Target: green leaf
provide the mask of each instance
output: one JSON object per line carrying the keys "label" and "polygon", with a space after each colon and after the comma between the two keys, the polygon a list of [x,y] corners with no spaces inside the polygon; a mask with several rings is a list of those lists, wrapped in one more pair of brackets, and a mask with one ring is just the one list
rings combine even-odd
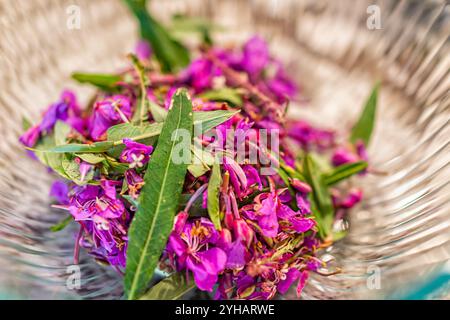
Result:
{"label": "green leaf", "polygon": [[187,293],[191,290],[195,288],[195,283],[192,279],[188,282],[183,274],[179,273],[175,273],[164,279],[155,285],[139,299],[141,300],[177,300],[183,297]]}
{"label": "green leaf", "polygon": [[222,181],[220,168],[220,164],[216,161],[213,166],[210,178],[208,185],[208,191],[207,189],[208,194],[207,207],[209,216],[214,225],[217,230],[221,230],[220,212],[219,197],[219,192]]}
{"label": "green leaf", "polygon": [[337,167],[331,172],[325,175],[324,174],[325,183],[329,186],[333,185],[337,183],[350,177],[351,176],[360,172],[367,168],[368,164],[368,163],[364,161],[360,161],[358,162],[350,163],[341,165]]}
{"label": "green leaf", "polygon": [[62,121],[58,120],[55,124],[54,129],[55,145],[57,146],[66,144],[68,134],[70,133],[71,129],[69,125]]}
{"label": "green leaf", "polygon": [[45,150],[38,150],[40,151],[54,153],[102,153],[107,151],[114,146],[114,142],[108,141],[98,142],[90,144],[80,144],[74,143],[61,145]]}
{"label": "green leaf", "polygon": [[191,147],[192,153],[192,157],[193,161],[188,167],[188,171],[196,178],[200,177],[210,170],[210,166],[214,165],[215,160],[214,156],[209,152],[201,148],[195,144]]}
{"label": "green leaf", "polygon": [[175,94],[172,102],[173,106],[169,112],[161,132],[156,150],[153,154],[144,177],[145,184],[139,198],[139,208],[134,217],[129,230],[129,240],[127,252],[127,263],[124,284],[127,299],[136,299],[146,288],[151,279],[172,228],[187,169],[187,163],[174,163],[173,158],[176,147],[181,137],[179,129],[187,130],[192,136],[193,126],[193,119],[192,104],[187,95],[186,90],[180,88]]}
{"label": "green leaf", "polygon": [[362,140],[367,147],[369,144],[376,116],[376,110],[378,97],[378,93],[380,84],[378,82],[374,87],[371,94],[368,99],[359,119],[356,123],[352,129],[350,139],[351,143],[355,143],[359,140]]}
{"label": "green leaf", "polygon": [[57,232],[62,230],[69,225],[71,221],[74,221],[73,217],[70,215],[68,216],[56,224],[50,227],[50,230],[53,232]]}
{"label": "green leaf", "polygon": [[235,111],[236,110],[216,110],[214,111],[204,111],[194,112],[194,126],[201,126],[201,133],[204,133],[226,121],[236,114],[240,112],[239,110]]}
{"label": "green leaf", "polygon": [[152,17],[148,12],[146,8],[147,0],[124,0],[130,10],[135,16],[139,22],[141,37],[150,43],[153,51],[161,66],[162,72],[173,72],[179,70],[189,64],[189,51],[179,42],[170,35],[167,30]]}
{"label": "green leaf", "polygon": [[196,33],[202,36],[203,43],[210,45],[212,44],[212,38],[210,32],[215,30],[219,30],[220,28],[207,20],[202,18],[196,17],[190,17],[183,15],[177,14],[172,17],[172,22],[170,26],[170,31],[172,35],[178,39],[183,39],[187,33]]}
{"label": "green leaf", "polygon": [[139,204],[138,200],[134,199],[132,196],[128,195],[122,195],[123,198],[127,200],[130,204],[136,208],[139,208]]}
{"label": "green leaf", "polygon": [[155,103],[150,101],[149,104],[150,111],[154,120],[157,122],[164,122],[165,118],[166,119],[168,111],[164,108]]}
{"label": "green leaf", "polygon": [[72,78],[80,83],[90,84],[99,88],[105,91],[114,92],[118,90],[117,83],[122,79],[120,75],[108,74],[84,73],[77,72],[72,74]]}
{"label": "green leaf", "polygon": [[111,127],[108,129],[107,134],[108,140],[116,143],[117,144],[121,143],[123,139],[127,138],[139,141],[158,136],[161,132],[163,125],[162,123],[154,123],[143,126],[138,126],[128,123],[123,123]]}
{"label": "green leaf", "polygon": [[325,237],[331,233],[332,225],[334,214],[331,198],[328,187],[322,174],[318,169],[317,165],[309,154],[306,154],[303,167],[305,177],[307,181],[313,189],[312,198],[314,203],[317,208],[318,222],[322,221],[322,224],[318,226],[322,233]]}
{"label": "green leaf", "polygon": [[242,106],[242,97],[238,90],[233,88],[225,87],[224,88],[216,89],[204,92],[199,97],[207,100],[218,101],[222,101],[230,103],[231,105],[238,106]]}
{"label": "green leaf", "polygon": [[80,165],[74,161],[73,157],[69,155],[65,154],[62,157],[62,159],[61,164],[64,171],[68,178],[78,185],[82,186],[87,184],[89,181],[93,180],[94,172],[94,170],[89,170],[83,180],[82,179],[80,171]]}
{"label": "green leaf", "polygon": [[105,161],[105,157],[104,156],[100,154],[86,153],[82,153],[78,154],[74,154],[78,157],[84,161],[91,164],[97,164],[102,162]]}

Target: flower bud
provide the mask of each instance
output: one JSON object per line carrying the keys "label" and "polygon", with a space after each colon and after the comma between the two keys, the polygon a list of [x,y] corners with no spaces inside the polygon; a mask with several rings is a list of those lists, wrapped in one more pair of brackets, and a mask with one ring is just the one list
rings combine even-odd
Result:
{"label": "flower bud", "polygon": [[175,217],[173,230],[178,234],[182,234],[180,233],[182,232],[189,215],[188,214],[187,212],[182,211]]}
{"label": "flower bud", "polygon": [[295,178],[290,181],[293,188],[302,193],[309,193],[313,190],[312,189],[306,182],[303,182]]}
{"label": "flower bud", "polygon": [[253,240],[254,234],[254,232],[243,219],[238,219],[234,221],[234,223],[233,228],[235,237],[241,240],[249,247]]}

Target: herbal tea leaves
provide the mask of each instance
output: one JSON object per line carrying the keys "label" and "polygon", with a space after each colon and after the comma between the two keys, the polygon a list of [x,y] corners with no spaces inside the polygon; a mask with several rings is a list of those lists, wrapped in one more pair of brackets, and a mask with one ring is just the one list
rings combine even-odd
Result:
{"label": "herbal tea leaves", "polygon": [[191,280],[188,282],[183,274],[179,273],[175,273],[164,279],[155,285],[146,293],[139,300],[177,300],[182,298],[188,292],[196,287],[195,282]]}
{"label": "herbal tea leaves", "polygon": [[138,21],[140,26],[141,37],[150,43],[153,51],[161,66],[162,72],[171,72],[179,70],[187,65],[190,59],[188,50],[179,42],[172,37],[163,26],[156,21],[148,12],[146,8],[147,0],[123,0],[127,5]]}
{"label": "herbal tea leaves", "polygon": [[208,196],[207,205],[208,213],[210,218],[214,225],[217,230],[221,230],[220,213],[219,196],[219,192],[222,181],[220,168],[220,164],[216,161],[215,162],[212,169],[207,191]]}
{"label": "herbal tea leaves", "polygon": [[183,184],[187,170],[187,163],[174,163],[175,150],[182,130],[189,132],[192,137],[193,120],[192,104],[185,90],[178,90],[173,98],[172,107],[163,126],[156,149],[149,164],[144,179],[145,183],[139,198],[139,208],[135,215],[129,230],[129,240],[127,252],[127,262],[124,283],[127,299],[136,299],[144,291],[152,277],[171,230]]}
{"label": "herbal tea leaves", "polygon": [[368,146],[374,126],[376,115],[377,102],[378,98],[378,93],[380,84],[378,82],[374,87],[370,96],[369,97],[357,123],[353,127],[351,133],[350,140],[353,144],[360,140],[363,141],[365,146]]}

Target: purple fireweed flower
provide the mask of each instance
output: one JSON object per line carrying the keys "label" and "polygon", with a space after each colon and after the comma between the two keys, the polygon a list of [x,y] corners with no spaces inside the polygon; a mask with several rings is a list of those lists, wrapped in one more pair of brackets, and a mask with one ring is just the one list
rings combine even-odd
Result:
{"label": "purple fireweed flower", "polygon": [[251,220],[258,220],[258,225],[261,229],[263,235],[267,237],[275,237],[278,233],[278,229],[279,227],[277,215],[278,199],[276,194],[272,193],[262,193],[255,198],[255,203],[253,207],[253,211],[245,211]]}
{"label": "purple fireweed flower", "polygon": [[217,247],[210,247],[217,241],[218,235],[211,221],[205,218],[186,223],[181,233],[172,232],[169,239],[167,251],[175,253],[178,257],[177,262],[177,266],[180,270],[185,268],[193,273],[195,282],[198,288],[205,291],[211,291],[217,282],[218,274],[224,270],[227,258],[226,253],[221,249]]}
{"label": "purple fireweed flower", "polygon": [[304,121],[300,120],[301,121],[293,121],[288,123],[287,132],[288,136],[298,143],[299,143],[302,148],[306,150],[309,150],[314,147],[318,148],[320,150],[329,148],[334,145],[334,132],[329,130],[325,130],[319,129],[313,127],[308,123]]}
{"label": "purple fireweed flower", "polygon": [[124,175],[127,183],[128,188],[128,192],[131,197],[135,199],[137,199],[140,193],[140,191],[145,183],[143,178],[135,171],[135,170],[131,169],[130,170],[126,170]]}
{"label": "purple fireweed flower", "polygon": [[135,52],[138,59],[143,60],[149,60],[152,54],[152,49],[148,41],[147,41],[143,39],[139,40],[135,48]]}
{"label": "purple fireweed flower", "polygon": [[79,187],[75,188],[75,195],[71,198],[69,210],[77,221],[86,220],[91,220],[96,216],[108,219],[120,218],[125,212],[123,204],[121,200],[116,198],[116,192],[115,185],[118,184],[114,181],[102,180],[101,186],[88,185],[83,187]]}
{"label": "purple fireweed flower", "polygon": [[302,193],[297,193],[296,196],[296,202],[300,212],[304,215],[310,214],[311,212],[311,207],[310,202],[307,197],[306,194]]}
{"label": "purple fireweed flower", "polygon": [[59,180],[57,180],[52,184],[49,195],[55,199],[59,204],[66,205],[69,203],[69,199],[68,195],[69,191],[69,187],[66,182]]}
{"label": "purple fireweed flower", "polygon": [[192,61],[184,73],[182,77],[187,79],[186,81],[190,84],[196,93],[212,88],[213,82],[214,77],[220,76],[222,74],[221,70],[214,65],[209,59],[202,57]]}
{"label": "purple fireweed flower", "polygon": [[268,90],[274,95],[279,103],[282,103],[286,101],[286,99],[291,99],[295,97],[298,92],[298,88],[296,84],[289,78],[284,69],[281,63],[277,63],[277,70],[274,77],[268,80],[267,83]]}
{"label": "purple fireweed flower", "polygon": [[305,218],[304,215],[310,213],[309,203],[301,207],[299,211],[292,210],[285,202],[288,202],[288,198],[284,196],[285,192],[285,189],[281,189],[274,192],[266,193],[262,193],[255,197],[253,204],[242,207],[244,213],[249,219],[257,221],[263,235],[267,237],[276,237],[279,231],[281,220],[282,222],[282,230],[286,229],[301,233],[308,231],[315,226],[315,221],[310,218]]}
{"label": "purple fireweed flower", "polygon": [[258,77],[266,66],[268,65],[270,59],[268,46],[265,40],[258,36],[254,36],[246,42],[243,48],[243,54],[241,64],[242,69],[246,71],[251,77]]}
{"label": "purple fireweed flower", "polygon": [[140,168],[144,166],[148,162],[150,158],[150,154],[154,151],[152,146],[148,146],[144,144],[136,142],[130,139],[123,139],[123,143],[125,144],[125,149],[121,152],[120,161],[128,163],[130,168],[136,168],[136,167]]}
{"label": "purple fireweed flower", "polygon": [[39,139],[41,131],[39,125],[37,125],[30,128],[21,136],[20,135],[19,141],[24,145],[31,148],[35,146],[35,145]]}
{"label": "purple fireweed flower", "polygon": [[42,121],[40,124],[40,132],[48,132],[52,130],[57,120],[66,121],[71,118],[80,116],[80,109],[77,103],[75,95],[70,91],[67,90],[62,93],[59,101],[49,106],[47,110],[44,114]]}
{"label": "purple fireweed flower", "polygon": [[93,113],[90,119],[89,126],[91,138],[96,141],[103,140],[106,138],[106,133],[108,128],[119,123],[128,121],[132,113],[130,100],[126,96],[116,95],[95,103]]}
{"label": "purple fireweed flower", "polygon": [[83,227],[88,235],[92,238],[97,252],[104,252],[107,259],[111,263],[122,263],[124,259],[112,260],[108,258],[110,253],[114,257],[119,255],[126,245],[127,238],[126,235],[126,229],[130,218],[121,200],[116,197],[116,187],[121,182],[106,180],[102,180],[100,186],[89,185],[81,187],[74,188],[74,194],[70,199],[69,206],[69,210],[72,215]]}
{"label": "purple fireweed flower", "polygon": [[283,273],[282,278],[282,280],[278,283],[277,288],[278,292],[282,293],[280,294],[285,294],[291,286],[292,285],[294,281],[298,279],[300,275],[300,271],[296,268],[289,268],[287,272]]}
{"label": "purple fireweed flower", "polygon": [[362,190],[358,189],[354,189],[349,192],[349,193],[344,199],[343,201],[339,203],[340,207],[342,207],[348,209],[353,207],[362,200],[362,196],[363,196]]}
{"label": "purple fireweed flower", "polygon": [[359,161],[359,160],[358,156],[348,150],[349,149],[343,148],[340,148],[336,149],[332,157],[332,164],[335,166],[339,166],[344,164],[351,163]]}

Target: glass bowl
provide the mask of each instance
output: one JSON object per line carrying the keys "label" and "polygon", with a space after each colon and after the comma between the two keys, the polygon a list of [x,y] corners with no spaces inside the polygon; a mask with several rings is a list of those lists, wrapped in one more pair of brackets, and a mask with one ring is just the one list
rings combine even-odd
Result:
{"label": "glass bowl", "polygon": [[[376,1],[260,0],[249,1],[167,0],[150,3],[150,10],[163,21],[169,21],[171,14],[180,13],[207,18],[224,28],[214,36],[220,43],[239,42],[256,33],[268,38],[272,52],[286,63],[290,72],[302,86],[302,102],[291,108],[293,117],[300,116],[319,126],[346,130],[351,126],[372,86],[378,80],[383,81],[375,134],[368,153],[377,172],[360,180],[365,192],[365,201],[348,216],[349,235],[322,254],[329,263],[328,269],[312,275],[302,295],[303,299],[345,299],[405,297],[449,260],[450,250],[449,118],[450,58],[450,8],[445,1]],[[60,212],[50,208],[49,189],[52,179],[45,168],[28,157],[18,142],[23,117],[37,122],[43,109],[56,98],[63,88],[75,89],[83,103],[93,90],[73,84],[69,76],[74,70],[106,72],[116,70],[126,63],[126,53],[132,51],[137,40],[136,24],[120,0],[75,1],[63,0],[7,1],[0,2],[0,111],[2,115],[0,129],[0,298],[77,299],[121,298],[122,292],[121,276],[82,253],[80,287],[73,286],[73,246],[76,230],[68,228],[58,233],[49,232],[49,227],[61,219]],[[449,297],[448,289],[430,296],[434,298]],[[79,29],[73,19],[78,13],[80,18]],[[290,292],[283,299],[297,299]]]}

